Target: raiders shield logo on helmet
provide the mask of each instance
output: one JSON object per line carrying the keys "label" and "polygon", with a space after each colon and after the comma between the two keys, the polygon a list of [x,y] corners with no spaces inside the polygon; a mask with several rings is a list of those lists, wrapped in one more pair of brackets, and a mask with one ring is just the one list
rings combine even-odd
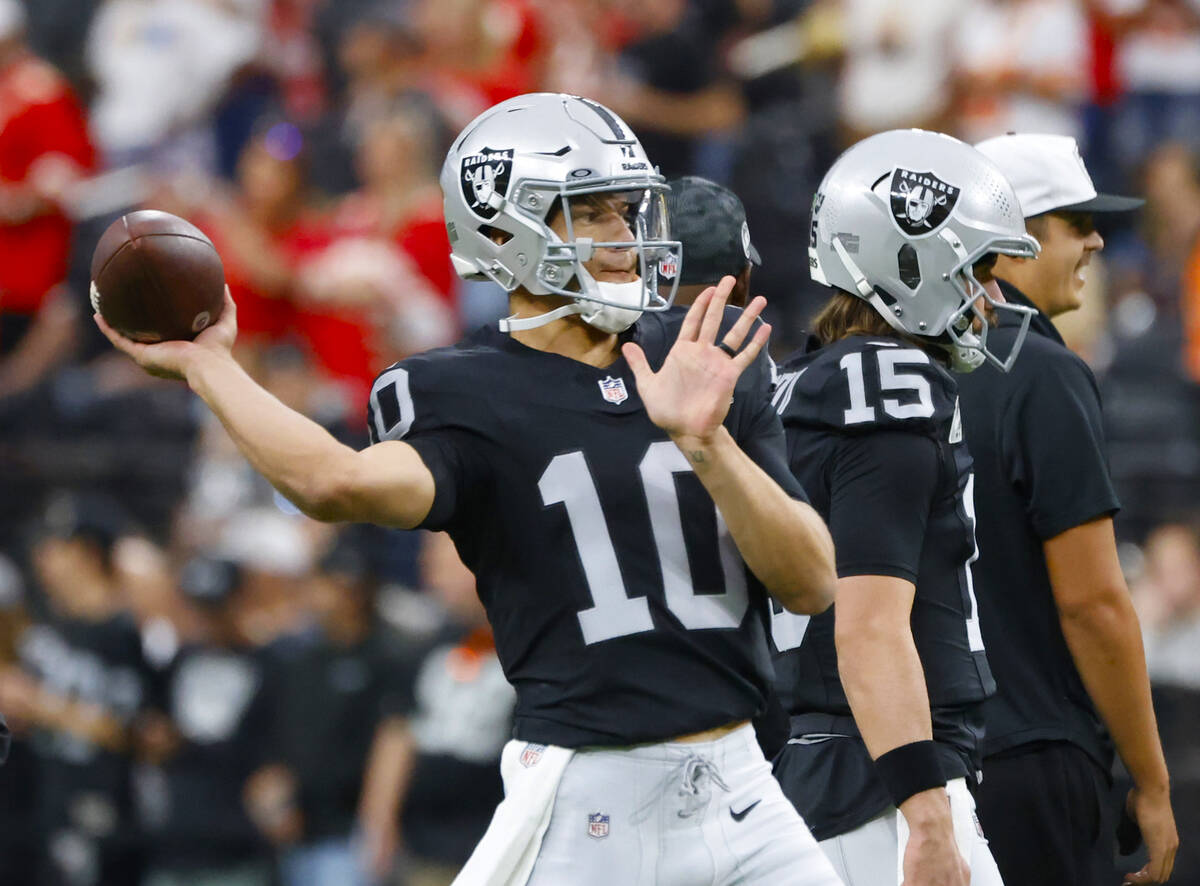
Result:
{"label": "raiders shield logo on helmet", "polygon": [[903,233],[912,237],[930,234],[939,229],[949,216],[961,193],[961,189],[942,180],[931,172],[917,172],[902,168],[895,168],[890,185],[890,202],[893,219]]}
{"label": "raiders shield logo on helmet", "polygon": [[490,205],[491,196],[496,193],[502,198],[506,196],[512,167],[513,149],[493,149],[484,147],[479,152],[465,156],[461,162],[461,183],[463,194],[472,212],[483,219],[492,219],[499,209]]}

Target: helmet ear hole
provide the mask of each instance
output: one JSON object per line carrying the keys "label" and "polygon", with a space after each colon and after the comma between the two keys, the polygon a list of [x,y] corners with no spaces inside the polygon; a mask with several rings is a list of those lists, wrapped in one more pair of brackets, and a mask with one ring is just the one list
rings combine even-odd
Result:
{"label": "helmet ear hole", "polygon": [[921,275],[918,256],[916,250],[911,244],[905,243],[900,248],[897,255],[898,269],[898,275],[901,282],[911,290],[917,289],[921,282]]}
{"label": "helmet ear hole", "polygon": [[511,233],[490,225],[485,224],[479,226],[478,230],[480,234],[486,237],[498,245],[503,246],[515,236]]}

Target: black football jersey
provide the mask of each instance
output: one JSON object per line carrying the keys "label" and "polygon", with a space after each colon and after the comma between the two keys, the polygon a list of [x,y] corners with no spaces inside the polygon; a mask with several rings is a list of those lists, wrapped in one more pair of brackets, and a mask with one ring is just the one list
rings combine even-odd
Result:
{"label": "black football jersey", "polygon": [[[370,398],[369,423],[373,441],[402,438],[415,448],[436,479],[435,501],[423,527],[448,531],[465,563],[474,572],[506,675],[517,691],[514,735],[521,740],[569,746],[614,746],[661,740],[750,717],[763,708],[772,670],[766,639],[767,595],[745,567],[717,509],[678,448],[646,415],[624,357],[603,369],[528,347],[492,328],[483,328],[456,345],[406,359],[379,375]],[[801,499],[804,493],[788,471],[782,426],[770,402],[771,371],[764,354],[740,378],[725,425],[743,449],[788,492]],[[645,314],[631,332],[657,370],[678,333],[683,312]],[[738,313],[727,309],[726,328]]]}
{"label": "black football jersey", "polygon": [[[979,703],[995,690],[978,624],[970,564],[976,557],[971,462],[961,430],[955,381],[926,352],[896,338],[852,336],[788,362],[782,367],[774,398],[787,432],[790,466],[829,525],[835,544],[838,576],[873,575],[900,577],[916,585],[910,625],[927,681],[935,739],[939,741],[949,778],[967,774],[977,767]],[[792,718],[793,734],[830,733],[857,735],[839,675],[834,636],[835,607],[811,618],[792,615],[773,605],[772,636],[776,651],[777,693]],[[846,814],[870,817],[889,802],[856,738],[857,748],[837,744],[804,751],[805,761],[787,760],[778,773],[790,798],[787,772],[804,768],[832,781],[830,795],[865,798]],[[810,782],[804,791],[815,803],[800,810],[815,831],[825,831],[835,814],[820,803]],[[783,756],[799,752],[791,742]]]}

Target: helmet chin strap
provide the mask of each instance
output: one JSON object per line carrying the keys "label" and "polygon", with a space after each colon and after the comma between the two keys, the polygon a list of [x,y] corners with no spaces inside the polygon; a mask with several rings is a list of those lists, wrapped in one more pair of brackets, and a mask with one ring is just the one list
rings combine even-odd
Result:
{"label": "helmet chin strap", "polygon": [[[875,307],[889,325],[902,334],[910,334],[902,325],[883,301],[844,247],[839,237],[833,236],[831,245],[848,274],[853,280],[860,295]],[[968,373],[982,365],[987,359],[980,339],[975,333],[968,330],[953,337],[953,343],[933,342],[948,352],[951,369],[959,373]],[[961,260],[965,260],[966,253],[960,240],[947,229],[942,232],[943,238]]]}
{"label": "helmet chin strap", "polygon": [[[588,281],[593,284],[604,302],[588,300],[580,298],[548,312],[527,318],[511,315],[499,321],[499,330],[508,333],[537,328],[573,314],[579,314],[585,322],[605,332],[616,334],[624,331],[634,324],[643,312],[642,307],[644,287],[641,279],[625,283],[608,283],[593,280]],[[625,307],[621,304],[632,304],[637,306]]]}
{"label": "helmet chin strap", "polygon": [[847,272],[854,281],[856,289],[863,299],[870,303],[889,325],[898,332],[902,334],[909,334],[892,311],[884,302],[861,270],[853,260],[843,245],[839,236],[835,235],[831,241],[834,250]]}
{"label": "helmet chin strap", "polygon": [[525,318],[520,317],[514,314],[499,320],[498,324],[500,331],[508,333],[541,327],[563,317],[580,313],[585,309],[579,302],[573,302],[545,313]]}

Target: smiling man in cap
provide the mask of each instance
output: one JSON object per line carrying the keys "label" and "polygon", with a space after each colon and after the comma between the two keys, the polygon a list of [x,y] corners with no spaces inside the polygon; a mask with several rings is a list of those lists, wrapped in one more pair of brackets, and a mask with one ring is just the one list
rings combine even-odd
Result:
{"label": "smiling man in cap", "polygon": [[674,304],[684,306],[690,305],[705,288],[716,285],[724,276],[734,276],[737,282],[728,299],[730,305],[744,307],[749,299],[749,283],[752,266],[761,265],[759,253],[751,242],[744,206],[736,194],[716,183],[698,176],[686,176],[671,181],[667,202],[671,233],[682,245],[681,275]]}
{"label": "smiling man in cap", "polygon": [[[1098,194],[1071,137],[1012,133],[976,145],[1005,172],[1019,198],[1028,230],[1043,246],[1037,260],[999,256],[993,269],[1007,300],[1038,309],[1019,360],[1007,376],[987,366],[959,378],[963,431],[974,459],[979,558],[973,570],[980,620],[998,690],[986,703],[983,778],[978,790],[978,811],[1005,883],[1088,886],[1114,879],[1111,830],[1104,816],[1114,744],[1135,782],[1126,802],[1127,824],[1138,823],[1145,838],[1150,860],[1139,872],[1126,874],[1126,883],[1163,883],[1170,875],[1178,840],[1169,797],[1169,783],[1152,706],[1139,626],[1118,561],[1112,519],[1119,506],[1108,471],[1097,384],[1088,366],[1066,347],[1049,318],[1079,307],[1088,262],[1105,244],[1093,224],[1093,214],[1135,209],[1142,200]],[[1003,323],[990,334],[1004,347],[1018,330]]]}

